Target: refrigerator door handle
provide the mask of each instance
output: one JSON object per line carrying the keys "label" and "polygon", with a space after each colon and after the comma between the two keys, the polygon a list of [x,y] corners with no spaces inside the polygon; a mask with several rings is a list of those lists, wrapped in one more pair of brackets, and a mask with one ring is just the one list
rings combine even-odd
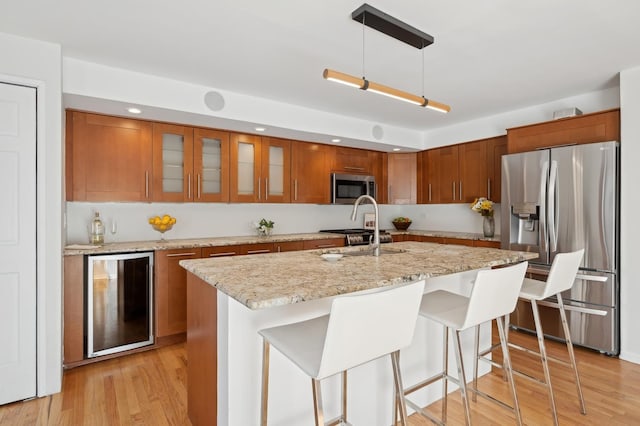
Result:
{"label": "refrigerator door handle", "polygon": [[548,205],[548,217],[550,240],[550,251],[554,252],[557,251],[558,233],[558,219],[556,198],[558,179],[558,166],[557,161],[552,161],[551,164],[549,184]]}
{"label": "refrigerator door handle", "polygon": [[[565,303],[564,306],[565,311],[574,311],[589,314],[601,316],[607,316],[607,311],[595,309],[586,308],[569,305]],[[536,303],[541,306],[546,306],[555,308],[559,308],[558,303],[547,301],[540,301]]]}
{"label": "refrigerator door handle", "polygon": [[541,209],[539,217],[540,225],[539,223],[540,243],[540,255],[544,254],[545,258],[540,257],[544,264],[549,261],[548,254],[548,236],[547,217],[546,208],[547,186],[549,167],[549,162],[545,160],[542,165],[542,169],[540,181],[540,209]]}

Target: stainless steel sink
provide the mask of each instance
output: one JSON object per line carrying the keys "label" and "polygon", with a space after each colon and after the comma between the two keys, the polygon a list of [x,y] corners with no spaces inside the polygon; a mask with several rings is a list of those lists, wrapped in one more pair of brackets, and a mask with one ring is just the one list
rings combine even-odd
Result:
{"label": "stainless steel sink", "polygon": [[[359,250],[357,251],[346,251],[342,253],[345,256],[373,256],[373,250]],[[380,255],[395,254],[405,253],[407,250],[394,249],[384,248],[380,248]]]}

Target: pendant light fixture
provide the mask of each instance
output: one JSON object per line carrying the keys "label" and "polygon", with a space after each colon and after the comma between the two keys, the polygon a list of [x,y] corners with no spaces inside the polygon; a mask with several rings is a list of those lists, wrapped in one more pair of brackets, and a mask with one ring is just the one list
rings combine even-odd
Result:
{"label": "pendant light fixture", "polygon": [[[352,13],[352,19],[363,24],[363,76],[364,74],[364,25],[368,26],[419,49],[423,49],[433,43],[433,37],[412,27],[405,23],[380,11],[365,3]],[[445,113],[450,112],[451,106],[436,101],[388,86],[367,80],[364,76],[361,78],[326,68],[322,74],[325,79],[363,90],[369,91],[413,104]],[[423,52],[423,89],[424,93],[424,49]]]}

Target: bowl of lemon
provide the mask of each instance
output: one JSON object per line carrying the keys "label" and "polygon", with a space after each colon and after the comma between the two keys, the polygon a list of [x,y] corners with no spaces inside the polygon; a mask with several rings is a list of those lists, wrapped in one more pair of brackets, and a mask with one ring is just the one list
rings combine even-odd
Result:
{"label": "bowl of lemon", "polygon": [[161,240],[164,240],[164,232],[171,230],[173,226],[176,222],[176,218],[166,214],[162,216],[155,216],[148,219],[148,223],[152,226],[154,230],[160,232]]}

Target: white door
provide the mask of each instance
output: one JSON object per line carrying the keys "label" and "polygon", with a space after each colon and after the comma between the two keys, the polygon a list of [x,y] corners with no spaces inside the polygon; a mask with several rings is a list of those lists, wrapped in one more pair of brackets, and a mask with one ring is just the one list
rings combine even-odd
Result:
{"label": "white door", "polygon": [[25,399],[36,395],[36,88],[0,83],[0,404]]}

